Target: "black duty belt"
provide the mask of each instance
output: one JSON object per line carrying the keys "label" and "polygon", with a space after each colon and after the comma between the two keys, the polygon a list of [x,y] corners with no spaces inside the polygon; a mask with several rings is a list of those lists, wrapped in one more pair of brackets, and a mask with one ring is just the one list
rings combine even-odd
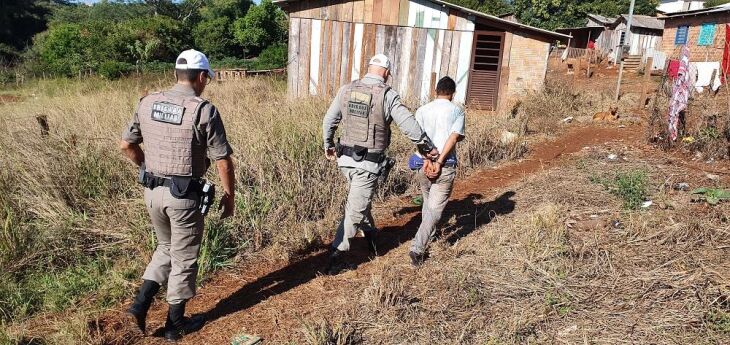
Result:
{"label": "black duty belt", "polygon": [[359,162],[363,160],[376,163],[381,163],[385,161],[386,155],[381,152],[368,152],[364,154],[358,154],[359,150],[353,147],[343,145],[339,145],[338,152],[340,156],[342,155],[350,157]]}

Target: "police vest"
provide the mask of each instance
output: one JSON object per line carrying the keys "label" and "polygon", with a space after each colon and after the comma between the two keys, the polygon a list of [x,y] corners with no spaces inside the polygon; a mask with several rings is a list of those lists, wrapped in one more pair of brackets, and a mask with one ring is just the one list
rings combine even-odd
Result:
{"label": "police vest", "polygon": [[207,141],[198,137],[201,131],[197,128],[204,128],[208,120],[208,116],[200,117],[200,108],[208,102],[199,97],[191,96],[174,96],[164,92],[151,94],[141,99],[137,113],[144,142],[145,162],[147,171],[158,176],[188,176],[196,178],[202,177],[207,169],[206,158]]}
{"label": "police vest", "polygon": [[366,148],[371,152],[382,152],[389,146],[391,134],[389,124],[386,122],[384,104],[386,92],[391,88],[383,83],[369,85],[357,80],[346,86],[341,97],[342,127],[343,131],[340,140],[340,144],[351,147],[358,146]]}

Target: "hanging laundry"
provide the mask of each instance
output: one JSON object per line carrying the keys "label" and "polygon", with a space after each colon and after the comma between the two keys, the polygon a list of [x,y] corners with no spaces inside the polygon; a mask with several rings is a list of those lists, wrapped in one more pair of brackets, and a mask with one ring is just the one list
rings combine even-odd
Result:
{"label": "hanging laundry", "polygon": [[726,77],[730,71],[730,24],[726,24],[725,31],[725,35],[724,50],[722,64],[721,83],[724,84],[726,83]]}
{"label": "hanging laundry", "polygon": [[[721,84],[720,77],[720,62],[697,62],[691,64],[697,68],[697,78],[694,84],[695,89],[698,93],[702,93],[706,87],[710,87],[714,92],[718,89]],[[690,81],[694,81],[692,78]]]}
{"label": "hanging laundry", "polygon": [[678,126],[680,113],[686,109],[688,103],[690,91],[692,85],[690,81],[690,67],[689,60],[690,52],[687,46],[682,46],[681,50],[677,75],[673,86],[668,117],[668,129],[670,141],[676,141],[678,134]]}
{"label": "hanging laundry", "polygon": [[676,79],[676,78],[678,74],[680,62],[679,60],[670,60],[667,72],[667,75],[672,79]]}

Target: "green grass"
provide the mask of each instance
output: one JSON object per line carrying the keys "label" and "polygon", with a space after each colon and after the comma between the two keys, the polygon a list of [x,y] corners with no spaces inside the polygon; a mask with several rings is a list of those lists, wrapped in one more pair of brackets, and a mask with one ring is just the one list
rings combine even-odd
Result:
{"label": "green grass", "polygon": [[631,170],[617,173],[611,178],[598,175],[593,175],[589,178],[591,182],[596,183],[601,185],[612,194],[623,200],[623,208],[629,210],[636,210],[640,208],[643,202],[645,202],[648,196],[649,178],[646,171],[642,170]]}

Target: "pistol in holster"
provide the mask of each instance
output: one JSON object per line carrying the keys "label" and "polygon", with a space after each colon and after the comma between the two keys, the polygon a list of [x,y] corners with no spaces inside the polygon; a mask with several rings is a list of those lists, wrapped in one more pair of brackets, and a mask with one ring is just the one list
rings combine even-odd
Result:
{"label": "pistol in holster", "polygon": [[381,185],[385,182],[386,182],[389,175],[392,170],[396,164],[396,160],[390,157],[386,157],[380,171],[380,181]]}

